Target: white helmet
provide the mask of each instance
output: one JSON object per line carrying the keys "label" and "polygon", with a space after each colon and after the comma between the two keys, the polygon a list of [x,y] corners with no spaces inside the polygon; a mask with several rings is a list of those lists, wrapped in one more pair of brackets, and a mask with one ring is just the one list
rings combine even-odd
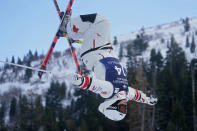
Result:
{"label": "white helmet", "polygon": [[124,101],[128,101],[126,99],[126,93],[123,91],[122,91],[118,93],[113,97],[112,98],[105,101],[99,105],[99,108],[98,108],[101,113],[102,113],[108,118],[115,121],[119,121],[123,119],[126,115],[127,111],[127,104],[123,104],[120,102]]}

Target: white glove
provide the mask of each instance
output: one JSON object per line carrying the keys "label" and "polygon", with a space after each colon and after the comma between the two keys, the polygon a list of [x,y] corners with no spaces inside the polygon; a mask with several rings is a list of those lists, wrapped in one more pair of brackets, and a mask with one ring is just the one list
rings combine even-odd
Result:
{"label": "white glove", "polygon": [[158,99],[153,97],[152,94],[149,98],[148,103],[147,104],[151,105],[155,105],[157,103]]}
{"label": "white glove", "polygon": [[67,76],[67,80],[73,84],[74,85],[80,86],[78,85],[82,84],[84,78],[82,78],[84,77],[79,74],[73,73],[72,74],[68,74]]}
{"label": "white glove", "polygon": [[91,81],[92,81],[90,77],[83,75],[83,76],[79,74],[74,73],[76,74],[71,74],[67,75],[67,80],[69,80],[72,84],[77,86],[81,89],[86,89],[90,87]]}

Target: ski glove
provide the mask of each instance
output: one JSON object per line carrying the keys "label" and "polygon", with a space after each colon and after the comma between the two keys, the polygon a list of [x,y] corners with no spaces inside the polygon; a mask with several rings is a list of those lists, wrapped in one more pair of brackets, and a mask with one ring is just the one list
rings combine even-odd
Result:
{"label": "ski glove", "polygon": [[83,76],[79,74],[69,74],[67,77],[68,80],[74,85],[79,86],[80,89],[85,89],[89,88],[90,84],[92,80],[93,79],[89,77],[84,75],[85,76]]}
{"label": "ski glove", "polygon": [[83,77],[82,76],[78,74],[75,74],[71,73],[73,74],[68,74],[67,78],[69,82],[70,82],[74,85],[80,85],[82,83]]}

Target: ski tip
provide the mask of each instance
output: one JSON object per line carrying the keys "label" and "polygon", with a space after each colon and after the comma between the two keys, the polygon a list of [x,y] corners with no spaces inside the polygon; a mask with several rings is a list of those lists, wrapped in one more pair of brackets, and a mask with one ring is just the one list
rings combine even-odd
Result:
{"label": "ski tip", "polygon": [[38,74],[38,76],[41,80],[43,72],[39,71]]}
{"label": "ski tip", "polygon": [[43,70],[44,71],[41,71],[38,72],[38,75],[40,79],[41,79],[44,72],[42,72],[45,71],[46,70],[46,66],[44,66],[42,65],[40,69]]}

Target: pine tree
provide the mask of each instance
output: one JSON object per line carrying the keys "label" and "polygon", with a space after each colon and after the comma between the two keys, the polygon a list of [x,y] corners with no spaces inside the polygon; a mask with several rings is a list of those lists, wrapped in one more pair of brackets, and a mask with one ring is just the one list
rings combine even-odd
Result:
{"label": "pine tree", "polygon": [[[156,54],[156,50],[154,49],[151,50],[151,55],[150,59],[151,71],[150,69],[151,74],[151,76],[153,72],[155,72],[160,71],[163,66],[163,58],[160,51],[159,50]],[[152,77],[150,78],[152,81]]]}
{"label": "pine tree", "polygon": [[173,35],[171,38],[171,42],[167,52],[167,58],[166,56],[167,61],[167,65],[169,65],[171,72],[173,72],[172,70],[174,69],[174,73],[177,73],[179,74],[183,71],[179,68],[185,68],[185,66],[187,62],[186,63],[186,58],[184,52],[181,47],[179,47]]}
{"label": "pine tree", "polygon": [[176,131],[176,125],[171,121],[169,121],[167,125],[167,131]]}
{"label": "pine tree", "polygon": [[24,63],[27,63],[28,59],[27,56],[24,55],[23,60]]}
{"label": "pine tree", "polygon": [[[179,118],[180,123],[184,122],[186,117],[184,109],[186,105],[184,106],[184,98],[182,98],[186,96],[185,90],[188,90],[190,86],[188,86],[188,76],[187,63],[184,52],[183,52],[182,48],[180,48],[176,42],[176,41],[172,35],[171,39],[170,44],[169,44],[167,53],[166,62],[164,69],[160,72],[159,71],[158,78],[159,84],[157,88],[157,92],[159,101],[157,105],[156,106],[156,116],[160,116],[156,118],[157,123],[156,126],[162,130],[171,130],[175,128],[170,128],[169,125],[170,125],[177,128],[175,129],[181,129],[186,126],[179,124],[175,123],[177,122],[175,111],[180,111]],[[187,105],[188,106],[191,104],[189,103]],[[182,99],[181,103],[179,100],[181,100]]]}
{"label": "pine tree", "polygon": [[[17,64],[22,65],[23,64],[22,60],[18,57],[17,62]],[[15,67],[16,71],[15,74],[16,72],[16,75],[19,73],[17,72],[23,68],[17,67]]]}
{"label": "pine tree", "polygon": [[[32,71],[33,70],[27,69],[26,69],[24,77],[25,81],[25,82],[29,82],[30,78],[33,76]],[[27,63],[27,66],[31,67],[31,62],[29,60]]]}
{"label": "pine tree", "polygon": [[158,51],[156,57],[156,61],[157,65],[156,63],[157,67],[157,71],[160,71],[162,69],[163,65],[163,57],[160,51]]}
{"label": "pine tree", "polygon": [[65,124],[68,119],[71,119],[69,118],[70,116],[69,117],[70,111],[69,113],[68,109],[61,108],[58,112],[58,119],[59,119],[58,123],[58,127],[60,131],[62,131],[66,129],[69,130],[67,127],[67,125]]}
{"label": "pine tree", "polygon": [[165,43],[165,39],[163,38],[162,37],[160,41],[162,44]]}
{"label": "pine tree", "polygon": [[170,116],[172,103],[171,104],[172,94],[173,94],[171,90],[172,85],[174,81],[172,74],[170,73],[170,69],[166,67],[165,66],[164,70],[160,71],[162,72],[158,74],[158,86],[156,90],[159,101],[158,102],[156,105],[155,116],[155,122],[156,120],[155,128],[158,128],[165,131],[169,121],[169,116]]}
{"label": "pine tree", "polygon": [[15,118],[17,114],[16,110],[17,102],[16,98],[15,97],[13,98],[12,99],[10,103],[10,109],[9,113],[10,119],[11,121],[15,119],[13,118]]}
{"label": "pine tree", "polygon": [[29,109],[28,105],[29,105],[28,101],[27,96],[23,95],[19,97],[19,114],[20,118],[19,121],[18,119],[19,123],[20,130],[28,130],[28,123],[27,122],[29,114],[27,113],[29,113]]}
{"label": "pine tree", "polygon": [[[16,67],[14,66],[12,66],[13,73],[16,73]],[[15,59],[13,55],[12,58],[11,63],[15,63]]]}
{"label": "pine tree", "polygon": [[[149,76],[150,76],[149,78],[150,84],[152,88],[151,89],[152,94],[155,96],[156,96],[156,91],[158,84],[157,80],[158,74],[159,71],[160,73],[162,66],[163,68],[163,62],[162,60],[163,58],[159,50],[157,54],[154,48],[153,50],[152,48],[151,52],[151,56],[150,60],[151,68],[149,72]],[[154,105],[152,112],[152,123],[151,123],[153,130],[155,126],[155,122],[156,124],[155,120],[156,119],[160,116],[158,116],[156,114],[156,108]]]}
{"label": "pine tree", "polygon": [[128,44],[126,50],[127,48],[127,56],[128,60],[127,64],[128,68],[132,66],[133,58],[136,54],[135,55],[135,51],[132,50],[134,50],[133,47],[132,43],[130,43]]}
{"label": "pine tree", "polygon": [[141,33],[137,35],[135,40],[133,41],[134,47],[136,51],[136,55],[140,55],[145,49],[146,51],[146,49],[148,46],[148,39],[144,32]]}
{"label": "pine tree", "polygon": [[185,46],[186,48],[190,47],[189,36],[187,34],[186,38],[186,42]]}
{"label": "pine tree", "polygon": [[98,129],[98,131],[103,131],[103,127],[101,126],[99,126]]}
{"label": "pine tree", "polygon": [[54,110],[59,108],[60,106],[61,108],[61,100],[65,97],[65,93],[66,87],[65,83],[60,84],[58,81],[54,82],[55,81],[52,81],[50,87],[47,92],[46,97],[46,106],[51,107],[54,109]]}
{"label": "pine tree", "polygon": [[22,64],[22,60],[18,57],[17,64]]}
{"label": "pine tree", "polygon": [[32,118],[32,122],[33,126],[31,126],[35,129],[33,130],[39,130],[39,128],[41,128],[44,124],[43,120],[44,122],[44,108],[42,104],[42,99],[40,95],[36,97],[34,103],[33,102],[32,116],[33,114]]}
{"label": "pine tree", "polygon": [[46,107],[54,107],[55,108],[54,104],[55,106],[56,103],[54,102],[58,102],[60,101],[54,100],[55,97],[59,97],[55,95],[57,95],[56,92],[56,85],[54,81],[52,81],[50,85],[50,87],[47,92],[46,97]]}
{"label": "pine tree", "polygon": [[37,60],[38,58],[38,54],[37,50],[36,50],[33,57],[34,57],[34,60]]}
{"label": "pine tree", "polygon": [[119,53],[119,59],[121,60],[123,57],[123,45],[121,43]]}
{"label": "pine tree", "polygon": [[185,121],[186,123],[185,118],[185,114],[184,109],[179,101],[180,100],[176,100],[175,104],[172,106],[171,120],[172,124],[173,122],[176,128],[176,130],[180,130],[178,131],[182,130],[186,130],[186,128]]}
{"label": "pine tree", "polygon": [[11,63],[15,63],[15,59],[13,55],[12,58]]}
{"label": "pine tree", "polygon": [[[128,112],[129,112],[128,116],[128,120],[127,121],[129,125],[129,130],[144,130],[145,128],[145,127],[149,129],[151,128],[150,120],[152,119],[151,116],[147,116],[147,114],[151,114],[150,113],[151,110],[147,108],[145,104],[137,103],[129,103],[129,107]],[[138,89],[142,91],[146,91],[148,84],[148,82],[144,73],[144,71],[142,65],[140,65],[138,69],[138,71],[136,76],[136,80],[135,84],[132,85],[133,88]],[[148,111],[149,113],[147,113]]]}
{"label": "pine tree", "polygon": [[81,131],[88,131],[88,123],[87,125],[86,121],[82,120],[81,129]]}
{"label": "pine tree", "polygon": [[184,22],[184,26],[185,32],[187,32],[191,29],[190,28],[189,18],[186,18]]}
{"label": "pine tree", "polygon": [[50,85],[50,87],[47,92],[46,95],[46,101],[45,114],[45,118],[44,118],[46,122],[45,123],[45,129],[50,131],[57,130],[58,130],[58,121],[60,120],[59,113],[61,113],[62,105],[61,101],[62,101],[63,98],[65,98],[65,83],[61,84],[57,81],[56,82],[52,81]]}
{"label": "pine tree", "polygon": [[[5,64],[4,67],[5,70],[10,68],[9,64]],[[8,58],[6,58],[6,62],[9,62]]]}
{"label": "pine tree", "polygon": [[196,93],[197,95],[196,86],[196,70],[197,66],[196,68],[197,60],[197,59],[193,59],[191,63],[191,71],[192,85],[192,99],[193,103],[192,101],[193,105],[192,104],[193,108],[192,106],[193,112],[193,123],[194,131],[197,130],[197,112],[196,114],[197,110],[197,103],[196,105],[197,101],[196,103],[197,98],[195,97],[197,97]]}
{"label": "pine tree", "polygon": [[127,46],[126,50],[127,48],[127,59],[128,57],[127,64],[127,69],[128,81],[129,83],[133,83],[135,81],[135,77],[137,70],[137,62],[135,48],[134,50],[133,44],[131,41]]}
{"label": "pine tree", "polygon": [[150,69],[148,75],[149,76],[148,79],[149,80],[151,85],[153,85],[153,81],[154,75],[156,72],[157,67],[156,66],[156,55],[157,57],[156,50],[154,49],[151,50],[150,61]]}
{"label": "pine tree", "polygon": [[151,69],[156,66],[156,51],[157,50],[153,49],[151,51],[150,59],[151,65]]}
{"label": "pine tree", "polygon": [[117,37],[115,36],[114,38],[113,45],[117,45],[118,43]]}
{"label": "pine tree", "polygon": [[27,55],[28,62],[29,61],[35,60],[34,59],[34,58],[33,54],[31,50],[30,49]]}
{"label": "pine tree", "polygon": [[[79,97],[79,98],[75,103],[73,108],[72,106],[72,112],[75,113],[80,112],[79,116],[78,114],[78,119],[75,118],[75,122],[80,123],[82,123],[84,120],[84,124],[86,123],[91,123],[93,121],[96,123],[100,122],[99,121],[99,112],[95,110],[98,110],[99,103],[101,103],[102,99],[97,96],[95,96],[95,94],[89,92],[85,92],[80,90],[76,90],[75,94],[73,94],[77,97]],[[91,124],[93,125],[88,125],[88,130],[94,130],[96,126],[96,124]],[[86,125],[82,125],[84,126]]]}
{"label": "pine tree", "polygon": [[2,128],[3,129],[5,125],[5,118],[4,120],[6,111],[6,106],[5,102],[1,102],[0,107],[0,130]]}
{"label": "pine tree", "polygon": [[192,37],[191,47],[190,48],[190,52],[193,53],[195,52],[195,47],[196,49],[194,34]]}

